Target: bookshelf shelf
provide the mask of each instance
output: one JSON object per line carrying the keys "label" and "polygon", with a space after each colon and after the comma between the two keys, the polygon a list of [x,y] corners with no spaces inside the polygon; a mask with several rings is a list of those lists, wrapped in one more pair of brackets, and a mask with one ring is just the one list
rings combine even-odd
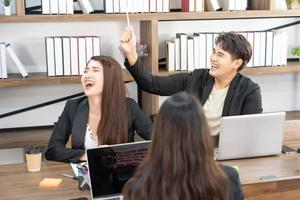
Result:
{"label": "bookshelf shelf", "polygon": [[[80,82],[80,76],[70,76],[52,77],[48,77],[46,73],[29,73],[29,76],[26,78],[21,78],[21,76],[18,72],[18,74],[9,74],[7,79],[0,80],[0,88],[11,87],[35,86],[52,85],[74,84],[79,84]],[[123,78],[124,82],[128,82],[133,81],[132,77],[126,69],[123,69]]]}
{"label": "bookshelf shelf", "polygon": [[50,137],[52,132],[52,128],[40,128],[38,129],[30,130],[25,130],[5,131],[1,131],[0,134],[0,139],[1,137],[0,144],[0,149],[15,148],[24,148],[30,146],[47,146]]}
{"label": "bookshelf shelf", "polygon": [[[258,75],[278,74],[287,73],[296,73],[300,72],[300,62],[292,62],[285,66],[259,67],[246,68],[241,71],[242,74],[247,76]],[[160,69],[158,74],[164,76],[173,75],[171,74],[184,73],[188,71],[186,71],[170,72],[165,69]]]}
{"label": "bookshelf shelf", "polygon": [[300,62],[292,62],[290,63],[286,66],[264,67],[259,67],[247,68],[243,69],[241,73],[245,75],[251,76],[252,75],[261,75],[274,74],[291,73],[296,73],[300,72]]}
{"label": "bookshelf shelf", "polygon": [[[230,19],[242,19],[265,18],[277,18],[300,17],[300,13],[299,10],[276,11],[264,10],[250,10],[248,11],[230,11],[208,12],[182,12],[160,13],[130,14],[130,19],[134,21],[147,21],[151,20],[166,21],[193,20]],[[122,21],[126,20],[126,14],[85,14],[63,15],[44,15],[36,14],[34,15],[24,15],[4,16],[0,16],[1,23],[18,23],[53,22],[77,22],[110,21]]]}
{"label": "bookshelf shelf", "polygon": [[206,12],[178,12],[158,14],[154,14],[153,18],[160,21],[168,21],[189,20],[205,20],[216,19],[214,20],[221,19],[243,19],[264,18],[281,18],[296,17],[300,17],[300,12],[295,10],[280,11],[260,10],[249,10],[247,11],[228,11]]}

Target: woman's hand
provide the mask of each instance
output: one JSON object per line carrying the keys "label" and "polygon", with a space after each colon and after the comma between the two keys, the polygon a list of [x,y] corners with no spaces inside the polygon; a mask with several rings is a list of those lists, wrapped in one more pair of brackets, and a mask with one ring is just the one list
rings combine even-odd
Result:
{"label": "woman's hand", "polygon": [[80,161],[87,161],[87,156],[88,155],[84,154],[80,157]]}

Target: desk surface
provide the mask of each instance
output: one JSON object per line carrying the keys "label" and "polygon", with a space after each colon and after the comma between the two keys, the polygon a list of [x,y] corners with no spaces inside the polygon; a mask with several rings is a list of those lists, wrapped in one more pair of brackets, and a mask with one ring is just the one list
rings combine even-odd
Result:
{"label": "desk surface", "polygon": [[[239,173],[241,182],[243,186],[244,194],[246,199],[271,199],[269,200],[280,199],[300,199],[300,175],[298,160],[299,154],[288,154],[286,155],[272,156],[266,157],[246,159],[235,160],[227,161],[222,161],[223,164],[231,165],[231,166],[235,165],[239,166],[240,171]],[[262,177],[266,178],[265,180],[262,180]],[[269,178],[266,177],[273,177]]]}
{"label": "desk surface", "polygon": [[[70,164],[46,161],[42,163],[42,168],[40,172],[26,172],[26,164],[0,165],[0,177],[1,199],[69,199],[81,197],[86,197],[90,198],[90,193],[87,191],[80,191],[78,188],[77,181],[72,179],[62,177],[61,174],[64,173],[72,174]],[[222,163],[230,165],[238,165],[240,169],[240,177],[243,187],[246,199],[270,199],[275,200],[283,199],[287,200],[294,199],[300,199],[300,171],[298,171],[298,158],[300,154],[292,154],[288,155],[275,156],[227,161],[222,161]],[[300,143],[300,121],[287,123],[285,130],[284,143],[296,148]],[[45,177],[52,178],[62,178],[63,180],[61,184],[56,188],[44,189],[38,187],[38,183]],[[263,176],[269,176],[271,175],[277,178],[266,180],[259,180]]]}
{"label": "desk surface", "polygon": [[[81,197],[86,197],[90,198],[90,193],[87,191],[80,191],[78,188],[77,181],[72,179],[66,178],[61,176],[62,173],[73,174],[69,164],[49,161],[42,162],[42,168],[40,172],[26,172],[26,164],[17,164],[0,166],[0,186],[2,195],[1,199],[69,199]],[[243,187],[246,199],[259,199],[263,194],[265,199],[271,199],[278,195],[286,197],[290,193],[294,197],[300,198],[300,173],[298,170],[298,154],[292,155],[284,155],[259,158],[246,159],[226,161],[222,161],[222,163],[230,165],[238,165],[240,168],[240,177]],[[47,189],[39,188],[38,184],[44,177],[53,178],[62,178],[63,180],[61,184],[56,188]],[[278,178],[268,179],[270,180],[259,180],[263,176],[269,176],[270,174]],[[293,190],[293,194],[289,192]]]}
{"label": "desk surface", "polygon": [[[56,162],[44,161],[46,162],[42,162],[42,167],[40,172],[27,172],[26,165],[24,164],[20,164],[6,165],[0,166],[0,180],[1,195],[0,199],[21,199],[25,200],[40,199],[69,199],[83,197],[90,197],[90,191],[81,191],[78,189],[78,185],[77,181],[72,179],[66,178],[61,176],[62,173],[73,174],[72,170],[69,164]],[[38,185],[41,180],[46,177],[49,178],[60,178],[63,180],[58,187],[49,189],[41,188]]]}

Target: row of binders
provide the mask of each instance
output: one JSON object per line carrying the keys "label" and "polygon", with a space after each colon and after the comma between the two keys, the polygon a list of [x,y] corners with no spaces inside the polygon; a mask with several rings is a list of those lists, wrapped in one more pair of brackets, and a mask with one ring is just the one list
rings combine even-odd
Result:
{"label": "row of binders", "polygon": [[131,13],[166,12],[175,11],[192,12],[215,11],[223,10],[224,11],[233,11],[250,9],[285,10],[288,8],[285,0],[251,0],[253,1],[245,0],[176,0],[172,1],[168,0],[98,0],[97,5],[95,2],[91,3],[91,0],[43,0],[33,1],[26,0],[26,12],[29,14],[37,14],[41,13],[46,15],[51,14],[58,14],[62,15],[67,14],[73,14],[79,10],[86,14],[99,12],[102,13],[124,13],[128,12]]}
{"label": "row of binders", "polygon": [[[168,0],[137,0],[139,1],[131,0],[105,0],[105,13],[125,13],[128,5],[128,12],[133,13],[144,12],[170,12],[171,8],[170,1]],[[181,5],[181,12],[203,12],[205,8],[207,11],[226,10],[246,10],[248,4],[248,0],[179,0]]]}
{"label": "row of binders", "polygon": [[77,2],[73,2],[73,0],[41,0],[42,14],[48,15],[49,14],[58,14],[62,15],[69,14],[74,14],[74,9],[79,10],[77,9],[82,10],[83,13],[88,14],[94,11],[94,10],[89,0],[77,0]]}
{"label": "row of binders", "polygon": [[91,57],[96,55],[100,55],[100,37],[96,36],[73,36],[75,37],[67,36],[63,36],[59,37],[45,37],[46,48],[47,68],[47,72],[48,76],[61,76],[82,75],[87,63]]}
{"label": "row of binders", "polygon": [[12,48],[10,44],[2,42],[0,42],[0,77],[1,79],[5,79],[8,78],[7,61],[6,51],[9,54],[12,60],[15,64],[22,76],[24,78],[28,76],[28,74],[24,67],[24,66]]}
{"label": "row of binders", "polygon": [[205,1],[206,5],[206,10],[209,11],[216,11],[220,10],[227,11],[244,10],[246,10],[248,6],[248,0],[207,0]]}
{"label": "row of binders", "polygon": [[[158,12],[170,12],[171,8],[171,2],[168,0],[104,0],[104,7],[105,13],[124,13],[128,10],[129,13],[137,13]],[[248,0],[180,0],[179,5],[181,5],[181,8],[178,8],[183,12],[202,12],[205,10],[209,11],[224,10],[246,10],[248,4]]]}
{"label": "row of binders", "polygon": [[104,0],[104,9],[105,13],[127,13],[125,12],[132,13],[138,13],[157,12],[169,12],[170,10],[170,1],[168,0]]}
{"label": "row of binders", "polygon": [[[204,5],[205,11],[221,11],[219,10],[228,11],[240,11],[249,9],[258,10],[287,10],[287,5],[286,0],[205,0],[203,1],[202,1]],[[194,10],[194,5],[196,5],[197,0],[182,0],[182,5],[188,5],[189,9],[182,10],[188,12],[194,11],[199,11],[195,9]]]}
{"label": "row of binders", "polygon": [[[134,13],[157,12],[170,12],[170,0],[103,0],[103,9],[105,13],[127,13],[125,12]],[[42,14],[70,14],[74,14],[74,9],[76,10],[81,9],[83,13],[88,14],[94,12],[94,8],[89,0],[77,0],[77,2],[73,2],[73,0],[42,0],[41,3],[42,10]],[[196,0],[201,2],[204,0]]]}
{"label": "row of binders", "polygon": [[[166,49],[167,71],[193,71],[194,69],[209,68],[211,67],[210,57],[215,46],[215,41],[219,33],[195,33],[189,35],[185,33],[177,33],[175,38],[166,41]],[[255,32],[238,32],[246,37],[252,47],[252,55],[251,59],[247,65],[247,67],[276,66],[287,65],[287,56],[288,48],[287,33],[283,31],[257,31]]]}

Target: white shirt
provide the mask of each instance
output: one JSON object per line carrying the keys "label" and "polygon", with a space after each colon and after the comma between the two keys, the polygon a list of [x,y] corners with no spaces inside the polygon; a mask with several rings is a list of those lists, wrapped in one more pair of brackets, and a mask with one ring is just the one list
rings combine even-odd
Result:
{"label": "white shirt", "polygon": [[99,146],[98,143],[98,138],[94,138],[93,134],[92,136],[92,131],[90,126],[87,124],[86,132],[85,134],[85,138],[84,142],[85,148],[86,149],[94,148]]}
{"label": "white shirt", "polygon": [[222,89],[217,89],[214,87],[209,96],[203,107],[208,123],[210,129],[211,135],[216,135],[219,133],[220,129],[222,113],[226,96],[228,91],[229,86],[226,87]]}

